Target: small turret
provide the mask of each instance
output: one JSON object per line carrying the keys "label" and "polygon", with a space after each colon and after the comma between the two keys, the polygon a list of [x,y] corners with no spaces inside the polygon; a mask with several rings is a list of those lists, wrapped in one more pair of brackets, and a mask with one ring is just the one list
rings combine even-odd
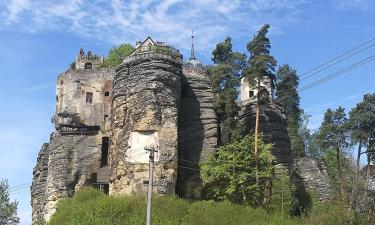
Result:
{"label": "small turret", "polygon": [[77,54],[75,65],[75,69],[92,69],[96,68],[101,65],[104,61],[104,57],[99,56],[97,55],[93,55],[91,51],[88,51],[86,55],[84,51],[82,48],[81,48],[78,55]]}

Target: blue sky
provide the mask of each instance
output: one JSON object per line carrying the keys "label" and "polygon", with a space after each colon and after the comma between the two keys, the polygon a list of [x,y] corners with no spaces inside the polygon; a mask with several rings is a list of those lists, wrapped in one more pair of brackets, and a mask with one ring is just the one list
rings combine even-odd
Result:
{"label": "blue sky", "polygon": [[[196,32],[196,49],[198,58],[205,63],[210,63],[211,52],[215,45],[229,35],[233,40],[234,48],[238,51],[245,52],[247,43],[263,23],[271,24],[270,36],[272,51],[279,65],[288,63],[301,74],[318,65],[362,43],[375,37],[375,1],[371,0],[238,0],[165,0],[159,1],[151,0],[133,1],[111,0],[0,0],[0,96],[1,106],[0,129],[2,133],[0,137],[0,178],[8,178],[11,186],[31,182],[32,170],[41,144],[48,141],[53,127],[50,121],[55,105],[55,82],[57,75],[63,72],[73,60],[80,47],[91,50],[99,55],[106,55],[111,46],[125,42],[134,43],[150,35],[156,40],[165,41],[181,50],[188,59],[191,29]],[[338,78],[310,90],[301,93],[302,105],[306,112],[311,115],[309,126],[314,129],[319,126],[324,112],[327,108],[341,105],[349,109],[359,102],[364,94],[375,91],[374,60]],[[374,46],[365,51],[301,82],[303,86],[375,54]],[[12,193],[12,197],[20,202],[19,211],[23,224],[30,224],[31,209],[28,188]]]}

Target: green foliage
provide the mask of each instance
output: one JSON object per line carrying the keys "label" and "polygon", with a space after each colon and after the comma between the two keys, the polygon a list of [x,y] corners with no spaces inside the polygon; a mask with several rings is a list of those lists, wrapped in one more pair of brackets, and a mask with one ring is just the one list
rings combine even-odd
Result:
{"label": "green foliage", "polygon": [[[246,136],[242,139],[220,147],[215,155],[208,162],[201,165],[201,177],[205,185],[206,197],[217,201],[229,201],[234,203],[256,205],[262,193],[259,186],[256,185],[255,180],[255,162],[253,154],[254,138],[252,137]],[[259,146],[259,174],[260,180],[269,180],[273,174],[273,163],[274,157],[271,153],[272,144],[264,144],[261,140]]]}
{"label": "green foliage", "polygon": [[14,225],[19,223],[19,219],[17,215],[17,208],[18,202],[16,201],[12,202],[10,201],[10,197],[9,186],[7,180],[1,180],[0,183],[0,225]]}
{"label": "green foliage", "polygon": [[244,77],[248,79],[250,82],[256,79],[261,80],[265,75],[273,79],[274,77],[275,68],[277,63],[273,56],[270,55],[270,50],[271,46],[268,37],[266,36],[270,27],[268,24],[265,24],[259,31],[257,35],[247,44],[247,49],[250,54],[247,67],[244,71]]}
{"label": "green foliage", "polygon": [[330,203],[322,204],[316,204],[312,209],[306,220],[306,224],[313,225],[328,225],[349,224],[350,219],[350,215],[349,215],[347,210],[343,204],[339,202],[336,203],[334,202]]}
{"label": "green foliage", "polygon": [[335,110],[329,109],[325,112],[322,124],[319,129],[318,140],[321,146],[322,147],[328,149],[334,149],[338,148],[342,150],[349,146],[349,138],[347,118],[346,116],[345,109],[340,106],[340,107]]}
{"label": "green foliage", "polygon": [[233,135],[236,125],[235,118],[238,114],[239,108],[236,102],[238,96],[238,92],[237,88],[239,88],[241,72],[245,65],[246,55],[237,52],[233,52],[232,47],[231,38],[227,37],[224,42],[218,43],[212,53],[213,55],[212,61],[216,64],[208,70],[211,80],[212,87],[215,94],[213,100],[215,111],[219,121],[219,125],[221,126],[219,140],[222,145],[228,143]]}
{"label": "green foliage", "polygon": [[270,201],[270,209],[276,212],[279,212],[281,216],[284,216],[290,213],[292,205],[293,199],[293,195],[296,189],[295,188],[294,184],[291,182],[290,177],[287,170],[283,168],[279,168],[278,171],[277,175],[274,176],[272,180],[272,193]]}
{"label": "green foliage", "polygon": [[[153,203],[153,225],[221,225],[225,224],[246,225],[250,224],[257,225],[298,225],[303,224],[303,220],[284,217],[280,217],[279,214],[273,214],[261,209],[256,209],[226,202],[217,203],[210,201],[205,201],[191,202],[173,197],[165,197],[155,197]],[[146,210],[145,196],[106,196],[97,191],[91,189],[78,191],[74,197],[70,199],[65,199],[60,201],[56,212],[52,217],[49,225],[140,225],[145,224]]]}
{"label": "green foliage", "polygon": [[117,46],[115,46],[110,49],[108,57],[105,59],[103,64],[101,65],[104,67],[115,67],[121,64],[123,60],[125,57],[130,55],[134,49],[134,47],[130,44],[121,44]]}
{"label": "green foliage", "polygon": [[287,115],[288,133],[291,143],[292,156],[296,157],[300,157],[304,155],[304,141],[301,134],[302,122],[302,117],[303,111],[300,107],[300,98],[298,94],[297,90],[299,83],[299,79],[297,75],[296,70],[293,69],[287,64],[280,66],[276,74],[275,84],[276,94],[276,100],[282,104]]}

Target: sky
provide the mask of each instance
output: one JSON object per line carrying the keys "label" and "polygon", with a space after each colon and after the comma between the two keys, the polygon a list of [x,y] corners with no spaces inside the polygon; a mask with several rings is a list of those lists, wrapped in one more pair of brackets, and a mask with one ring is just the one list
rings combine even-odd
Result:
{"label": "sky", "polygon": [[[187,0],[144,0],[140,1],[106,0],[0,0],[0,129],[2,133],[0,137],[0,178],[7,178],[11,187],[23,184],[28,188],[32,178],[32,172],[41,144],[49,141],[49,134],[54,130],[50,120],[55,108],[55,87],[56,77],[67,69],[81,48],[106,56],[110,48],[121,43],[132,43],[150,36],[155,40],[164,41],[184,52],[185,59],[189,57],[191,29],[195,32],[197,57],[205,64],[211,64],[211,53],[217,43],[224,40],[228,36],[232,37],[234,50],[246,53],[246,45],[265,22],[271,25],[269,36],[271,43],[271,53],[277,60],[279,65],[287,63],[296,70],[300,75],[359,45],[375,38],[375,1],[371,0]],[[328,107],[335,108],[341,105],[348,111],[358,103],[366,93],[375,92],[375,61],[371,61],[323,84],[300,93],[301,97],[301,105],[310,117],[309,128],[314,129],[319,128],[324,112]],[[371,46],[357,54],[329,68],[301,81],[301,87],[323,78],[374,55],[375,46]],[[31,213],[29,188],[11,192],[12,198],[19,201],[19,214],[22,225],[31,224]]]}

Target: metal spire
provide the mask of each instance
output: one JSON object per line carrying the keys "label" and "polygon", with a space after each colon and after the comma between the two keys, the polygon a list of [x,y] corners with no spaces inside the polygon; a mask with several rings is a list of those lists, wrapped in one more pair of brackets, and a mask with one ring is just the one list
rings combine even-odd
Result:
{"label": "metal spire", "polygon": [[189,59],[191,60],[195,60],[196,59],[195,55],[194,46],[194,39],[195,35],[194,37],[194,32],[192,29],[192,37],[191,35],[192,40],[191,55]]}

